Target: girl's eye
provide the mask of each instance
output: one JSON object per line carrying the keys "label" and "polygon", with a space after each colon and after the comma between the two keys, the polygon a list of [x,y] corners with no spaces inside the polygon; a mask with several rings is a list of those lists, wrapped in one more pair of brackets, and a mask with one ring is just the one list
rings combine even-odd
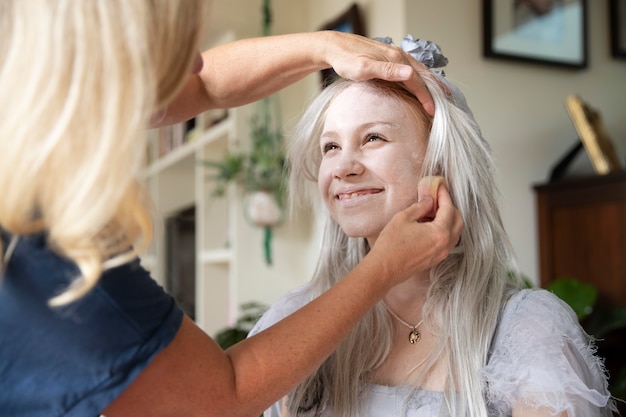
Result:
{"label": "girl's eye", "polygon": [[377,134],[369,134],[368,136],[367,134],[366,142],[372,142],[380,140],[383,140],[383,138]]}
{"label": "girl's eye", "polygon": [[336,143],[330,142],[325,144],[324,144],[322,148],[322,154],[324,154],[328,153],[328,152],[339,148],[339,147]]}

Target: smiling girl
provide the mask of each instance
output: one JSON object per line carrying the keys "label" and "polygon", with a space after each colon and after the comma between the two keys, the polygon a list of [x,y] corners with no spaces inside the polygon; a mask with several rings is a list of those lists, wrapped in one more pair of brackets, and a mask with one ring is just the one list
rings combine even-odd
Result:
{"label": "smiling girl", "polygon": [[[421,417],[446,415],[479,417],[512,416],[609,416],[613,408],[602,363],[570,308],[546,290],[521,289],[508,275],[515,269],[514,258],[499,213],[491,153],[460,91],[436,73],[424,78],[437,107],[432,119],[412,94],[399,84],[377,80],[358,82],[340,80],[323,91],[306,111],[293,138],[291,150],[291,189],[303,195],[310,184],[316,184],[325,208],[326,224],[317,268],[310,283],[283,298],[258,322],[253,334],[319,296],[364,257],[384,233],[383,229],[394,214],[408,207],[429,189],[424,177],[442,176],[466,225],[459,245],[439,264],[390,289],[331,356],[281,403],[274,405],[265,416],[398,416]],[[407,38],[410,49],[420,59],[424,50],[439,53],[434,45]]]}

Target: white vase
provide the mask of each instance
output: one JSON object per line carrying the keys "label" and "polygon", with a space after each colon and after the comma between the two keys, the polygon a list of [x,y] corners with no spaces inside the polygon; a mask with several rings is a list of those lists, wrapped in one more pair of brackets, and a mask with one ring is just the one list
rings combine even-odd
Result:
{"label": "white vase", "polygon": [[283,214],[281,209],[277,202],[274,194],[264,191],[255,191],[250,193],[246,196],[245,209],[247,219],[254,225],[262,227],[272,227],[278,225],[282,220]]}

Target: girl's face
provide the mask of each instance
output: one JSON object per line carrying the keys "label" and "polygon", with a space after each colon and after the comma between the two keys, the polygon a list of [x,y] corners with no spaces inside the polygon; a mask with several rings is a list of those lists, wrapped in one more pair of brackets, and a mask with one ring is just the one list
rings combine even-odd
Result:
{"label": "girl's face", "polygon": [[349,237],[366,237],[372,245],[378,235],[394,214],[417,201],[417,186],[428,133],[426,123],[421,121],[405,102],[384,96],[365,84],[355,83],[339,94],[330,104],[320,141],[322,159],[319,170],[318,185],[323,199],[331,215]]}

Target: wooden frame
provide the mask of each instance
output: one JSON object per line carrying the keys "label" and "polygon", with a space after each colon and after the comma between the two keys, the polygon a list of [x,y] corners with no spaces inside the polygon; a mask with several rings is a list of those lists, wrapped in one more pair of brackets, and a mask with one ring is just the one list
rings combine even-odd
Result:
{"label": "wooden frame", "polygon": [[565,103],[566,108],[582,143],[596,172],[602,175],[621,170],[621,164],[617,156],[612,142],[604,129],[601,118],[599,113],[584,102],[577,95],[571,95],[566,98]]}
{"label": "wooden frame", "polygon": [[[348,9],[337,17],[323,25],[319,30],[332,30],[366,36],[364,21],[359,7],[357,3],[353,3]],[[330,83],[337,75],[333,69],[329,68],[321,71],[321,83],[323,88]]]}
{"label": "wooden frame", "polygon": [[626,0],[609,0],[610,32],[611,52],[613,57],[622,59],[626,59]]}
{"label": "wooden frame", "polygon": [[483,0],[483,52],[485,57],[508,60],[512,60],[579,69],[586,67],[588,58],[587,43],[587,0]]}

